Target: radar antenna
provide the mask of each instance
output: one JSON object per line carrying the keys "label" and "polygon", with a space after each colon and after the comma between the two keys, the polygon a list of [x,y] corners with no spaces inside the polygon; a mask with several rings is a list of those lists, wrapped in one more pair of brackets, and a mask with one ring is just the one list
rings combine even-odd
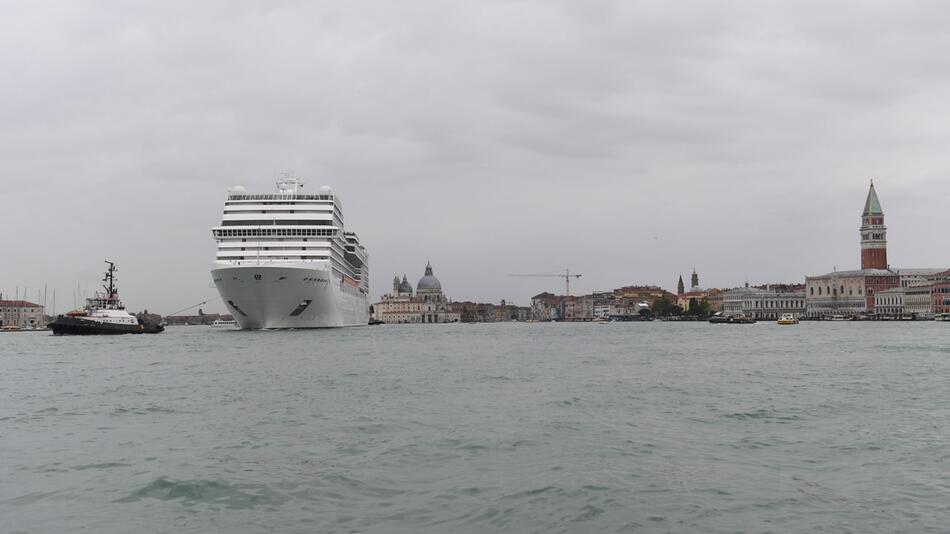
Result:
{"label": "radar antenna", "polygon": [[296,193],[298,188],[302,188],[305,183],[295,176],[294,175],[292,170],[288,170],[283,172],[282,172],[280,177],[276,183],[277,188],[280,193],[292,194]]}

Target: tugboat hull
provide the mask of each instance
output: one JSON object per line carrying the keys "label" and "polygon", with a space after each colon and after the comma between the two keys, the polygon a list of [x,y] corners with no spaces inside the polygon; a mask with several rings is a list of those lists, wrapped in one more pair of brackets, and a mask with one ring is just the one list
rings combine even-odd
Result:
{"label": "tugboat hull", "polygon": [[153,324],[114,324],[66,316],[62,315],[47,325],[55,335],[111,335],[128,334],[159,333],[163,331],[164,327]]}

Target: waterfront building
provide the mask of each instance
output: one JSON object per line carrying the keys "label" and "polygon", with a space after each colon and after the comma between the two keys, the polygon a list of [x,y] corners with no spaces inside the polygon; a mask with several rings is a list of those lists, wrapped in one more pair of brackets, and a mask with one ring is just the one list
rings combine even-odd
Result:
{"label": "waterfront building", "polygon": [[641,301],[631,298],[620,298],[611,302],[608,308],[608,317],[613,317],[622,319],[637,316],[639,316],[642,310],[650,310],[652,301]]}
{"label": "waterfront building", "polygon": [[805,290],[787,290],[777,289],[770,286],[763,288],[746,286],[741,288],[726,290],[722,292],[722,314],[732,316],[743,315],[762,320],[776,320],[784,314],[791,314],[798,318],[805,314]]}
{"label": "waterfront building", "polygon": [[916,285],[912,285],[905,288],[904,305],[903,313],[914,318],[921,318],[928,319],[933,317],[934,311],[934,297],[933,299],[934,284],[930,282]]}
{"label": "waterfront building", "polygon": [[427,264],[423,277],[418,281],[414,295],[412,287],[405,274],[401,280],[394,276],[392,292],[383,296],[380,301],[373,305],[373,311],[375,319],[388,323],[421,323],[425,324],[434,323],[456,322],[461,319],[461,314],[449,309],[448,300],[443,294],[440,281],[434,276],[431,264]]}
{"label": "waterfront building", "polygon": [[519,306],[508,303],[503,299],[498,307],[497,305],[494,310],[495,314],[495,321],[499,322],[522,321],[528,321],[531,317],[531,308],[523,306]]}
{"label": "waterfront building", "polygon": [[924,319],[932,318],[934,311],[934,283],[929,282],[905,287],[897,287],[881,291],[875,294],[875,315],[882,317]]}
{"label": "waterfront building", "polygon": [[3,300],[0,294],[0,327],[29,328],[46,328],[46,319],[43,306],[26,300]]}
{"label": "waterfront building", "polygon": [[692,302],[700,302],[705,298],[710,305],[710,311],[715,311],[710,300],[715,300],[716,308],[721,308],[720,290],[713,288],[703,288],[699,286],[699,276],[696,270],[694,269],[691,276],[691,288],[686,292],[682,286],[682,276],[680,276],[678,283],[678,292],[675,302],[684,312],[689,310]]}
{"label": "waterfront building", "polygon": [[932,283],[933,279],[947,269],[943,268],[921,268],[915,269],[899,268],[894,270],[898,273],[901,287],[906,287],[923,285]]}
{"label": "waterfront building", "polygon": [[560,311],[561,297],[548,292],[544,292],[531,298],[531,315],[534,320],[545,321],[559,320],[561,318]]}
{"label": "waterfront building", "polygon": [[899,286],[897,273],[886,269],[865,269],[849,271],[836,271],[824,275],[806,277],[806,316],[813,318],[819,318],[828,315],[841,315],[852,316],[874,312],[874,293]]}
{"label": "waterfront building", "polygon": [[839,315],[852,316],[873,313],[875,308],[875,293],[900,286],[900,278],[898,273],[890,269],[887,263],[886,236],[886,227],[884,223],[884,215],[872,180],[861,217],[862,223],[860,228],[861,270],[835,271],[823,275],[806,277],[806,316],[813,318],[818,318],[828,315]]}
{"label": "waterfront building", "polygon": [[932,299],[933,305],[932,310],[934,314],[950,313],[950,270],[934,275],[934,280],[932,286]]}
{"label": "waterfront building", "polygon": [[709,308],[710,312],[714,313],[722,310],[723,300],[723,290],[716,288],[712,288],[708,290],[706,298]]}
{"label": "waterfront building", "polygon": [[[608,291],[594,292],[590,294],[570,297],[558,295],[547,292],[536,295],[531,299],[530,313],[531,319],[543,321],[589,321],[600,318],[611,318],[628,319],[634,316],[639,316],[641,310],[650,309],[652,303],[660,298],[675,303],[677,296],[657,286],[631,285]],[[706,290],[702,288],[694,288],[700,292],[691,292],[686,298],[697,297],[701,298],[708,297],[711,301],[719,298],[719,289]]]}
{"label": "waterfront building", "polygon": [[580,315],[578,302],[578,297],[572,296],[566,296],[561,299],[561,319],[565,321],[572,321],[576,320],[578,315]]}
{"label": "waterfront building", "polygon": [[497,307],[493,304],[487,303],[477,303],[469,301],[463,302],[453,302],[449,303],[448,308],[449,312],[455,316],[459,316],[459,321],[465,323],[485,323],[496,322],[498,319]]}
{"label": "waterfront building", "polygon": [[610,313],[610,305],[614,298],[614,292],[595,292],[591,294],[592,306],[592,314],[594,319],[605,319],[609,317]]}
{"label": "waterfront building", "polygon": [[637,302],[644,302],[651,303],[658,299],[664,299],[674,303],[677,296],[657,286],[626,286],[613,290],[614,297],[613,300],[622,299],[631,300]]}
{"label": "waterfront building", "polygon": [[904,315],[904,303],[906,288],[900,287],[896,287],[880,291],[874,295],[875,305],[875,311],[878,316],[899,318]]}

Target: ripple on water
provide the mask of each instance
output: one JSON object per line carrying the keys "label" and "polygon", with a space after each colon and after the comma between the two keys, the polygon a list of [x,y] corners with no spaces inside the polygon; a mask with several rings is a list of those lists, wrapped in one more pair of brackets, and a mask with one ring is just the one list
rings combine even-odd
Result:
{"label": "ripple on water", "polygon": [[110,415],[114,416],[133,415],[164,414],[171,414],[180,413],[174,409],[151,405],[143,408],[137,407],[118,407],[113,410]]}
{"label": "ripple on water", "polygon": [[724,415],[724,418],[746,421],[752,421],[757,420],[768,423],[787,424],[792,422],[801,420],[801,416],[781,414],[772,409],[760,409],[749,412],[740,412]]}
{"label": "ripple on water", "polygon": [[78,471],[82,471],[92,469],[105,469],[117,467],[127,467],[132,465],[132,464],[120,462],[102,462],[104,463],[89,464],[81,465],[73,467],[72,469]]}
{"label": "ripple on water", "polygon": [[274,491],[262,484],[232,484],[224,481],[210,480],[173,480],[161,477],[125,497],[114,501],[120,503],[130,503],[148,499],[155,499],[165,501],[178,501],[187,506],[202,504],[220,505],[230,509],[250,509],[255,507],[280,505],[287,501],[287,497]]}

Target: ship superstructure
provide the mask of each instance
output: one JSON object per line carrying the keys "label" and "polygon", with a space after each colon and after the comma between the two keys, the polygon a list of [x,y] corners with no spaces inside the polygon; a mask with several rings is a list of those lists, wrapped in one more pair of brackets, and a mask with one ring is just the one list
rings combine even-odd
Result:
{"label": "ship superstructure", "polygon": [[303,193],[303,182],[286,173],[276,183],[277,193],[253,194],[240,186],[229,189],[221,224],[212,229],[217,249],[212,277],[224,302],[240,327],[246,329],[336,327],[366,325],[369,319],[368,308],[369,283],[368,256],[355,233],[345,231],[342,204],[330,186],[323,186],[315,193]]}

